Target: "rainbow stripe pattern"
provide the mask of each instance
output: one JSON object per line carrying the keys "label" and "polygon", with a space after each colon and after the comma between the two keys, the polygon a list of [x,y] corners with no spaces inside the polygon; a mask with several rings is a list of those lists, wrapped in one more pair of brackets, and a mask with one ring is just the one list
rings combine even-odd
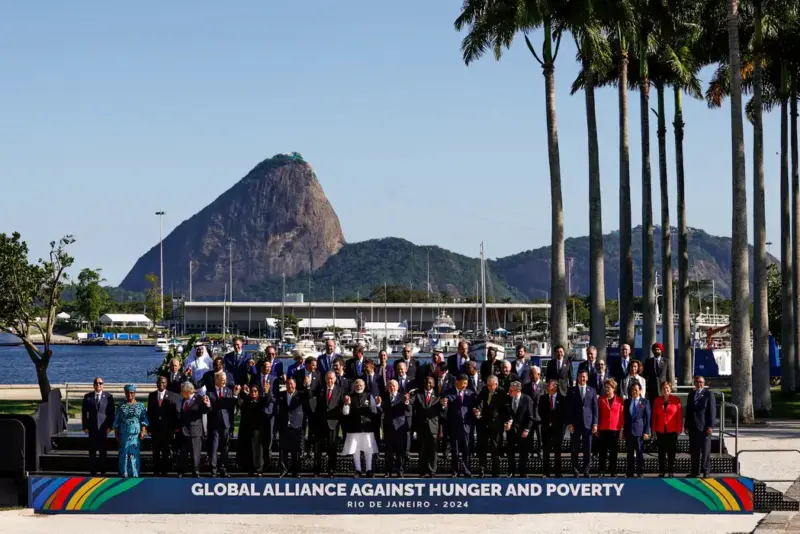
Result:
{"label": "rainbow stripe pattern", "polygon": [[92,512],[97,510],[106,502],[130,490],[142,482],[142,478],[127,478],[63,477],[51,478],[38,478],[31,483],[30,492],[30,505],[36,512]]}
{"label": "rainbow stripe pattern", "polygon": [[668,484],[677,490],[703,503],[709,511],[718,513],[733,512],[753,512],[753,484],[751,479],[737,478],[708,478],[704,479],[690,478],[676,479],[663,479]]}

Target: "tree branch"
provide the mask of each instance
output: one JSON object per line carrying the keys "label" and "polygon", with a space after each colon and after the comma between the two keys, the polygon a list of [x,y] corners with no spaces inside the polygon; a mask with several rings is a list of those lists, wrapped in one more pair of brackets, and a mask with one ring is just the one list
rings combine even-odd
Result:
{"label": "tree branch", "polygon": [[530,51],[542,68],[544,64],[537,54],[534,47],[533,46],[529,39],[527,34],[524,34],[524,38],[527,46]]}

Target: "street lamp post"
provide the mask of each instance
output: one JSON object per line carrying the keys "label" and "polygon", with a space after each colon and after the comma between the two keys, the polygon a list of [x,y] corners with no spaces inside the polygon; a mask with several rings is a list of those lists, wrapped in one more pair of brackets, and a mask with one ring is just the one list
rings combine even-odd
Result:
{"label": "street lamp post", "polygon": [[228,238],[229,244],[229,275],[230,301],[233,302],[233,289],[232,268],[232,245],[235,240],[234,238]]}
{"label": "street lamp post", "polygon": [[163,217],[165,213],[164,211],[158,211],[154,213],[159,217],[159,223],[160,231],[159,235],[160,251],[160,309],[162,321],[164,320],[164,284],[163,261]]}

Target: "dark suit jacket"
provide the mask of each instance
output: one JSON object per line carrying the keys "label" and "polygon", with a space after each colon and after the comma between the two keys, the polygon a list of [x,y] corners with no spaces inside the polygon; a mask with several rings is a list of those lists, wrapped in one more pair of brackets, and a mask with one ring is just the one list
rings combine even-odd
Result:
{"label": "dark suit jacket", "polygon": [[180,432],[183,436],[195,438],[202,438],[203,432],[202,415],[208,412],[208,408],[204,404],[202,397],[196,394],[190,398],[189,404],[187,409],[183,410],[184,399],[179,399],[178,409],[179,411],[179,424]]}
{"label": "dark suit jacket", "polygon": [[[484,388],[485,386],[485,381],[481,377],[480,373],[476,373],[475,377],[478,379],[474,381],[473,377],[469,377],[467,384],[467,389],[478,395]],[[477,380],[477,386],[476,382]]]}
{"label": "dark suit jacket", "polygon": [[518,435],[524,430],[530,431],[533,425],[534,418],[532,413],[535,411],[533,398],[523,393],[520,396],[516,412],[513,409],[513,399],[509,396],[507,400],[506,411],[507,409],[507,418],[512,420],[511,432]]}
{"label": "dark suit jacket", "polygon": [[484,382],[491,375],[497,375],[499,372],[499,365],[500,361],[496,360],[492,362],[488,360],[484,360],[480,365],[479,374],[481,378]]}
{"label": "dark suit jacket", "polygon": [[237,399],[233,394],[232,388],[226,385],[223,389],[221,398],[218,394],[216,387],[208,390],[207,394],[211,403],[211,408],[207,420],[209,431],[228,431],[234,426],[234,414],[237,403]]}
{"label": "dark suit jacket", "polygon": [[357,367],[358,362],[355,357],[348,359],[345,363],[345,376],[354,381],[358,378],[362,378],[365,373],[364,357],[360,360],[361,366],[360,372],[358,372]]}
{"label": "dark suit jacket", "polygon": [[646,381],[646,395],[648,399],[653,399],[659,396],[661,383],[666,380],[671,373],[669,373],[669,362],[665,355],[662,355],[660,365],[656,367],[656,359],[652,355],[645,363],[643,375]]}
{"label": "dark suit jacket", "polygon": [[536,385],[535,392],[534,390],[534,382],[529,382],[523,386],[522,394],[529,396],[532,400],[533,408],[533,421],[537,423],[541,421],[539,413],[539,400],[542,395],[546,395],[546,384],[540,380]]}
{"label": "dark suit jacket", "polygon": [[353,381],[345,376],[340,376],[336,375],[336,383],[343,391],[346,394],[352,391],[353,387]]}
{"label": "dark suit jacket", "polygon": [[407,406],[404,401],[404,395],[400,393],[397,394],[393,403],[389,394],[385,393],[381,398],[382,402],[377,408],[379,413],[383,414],[383,427],[385,436],[393,434],[404,434],[409,432],[411,426],[412,412],[412,401]]}
{"label": "dark suit jacket", "polygon": [[[407,375],[406,374],[405,381],[405,387],[399,376],[395,375],[394,380],[398,381],[399,388],[399,392],[402,393],[410,392],[413,389],[420,387],[421,386]],[[386,391],[386,387],[382,387],[383,390]]]}
{"label": "dark suit jacket", "polygon": [[414,429],[418,434],[422,433],[426,433],[434,437],[438,436],[439,427],[442,420],[443,410],[440,403],[440,398],[432,391],[430,403],[426,403],[425,392],[420,389],[412,398],[412,420]]}
{"label": "dark suit jacket", "polygon": [[[294,377],[298,390],[302,390],[309,393],[312,396],[316,395],[319,389],[324,385],[324,381],[322,375],[317,371],[312,372],[305,368],[295,373]],[[305,378],[310,375],[311,381],[307,387],[305,384]]]}
{"label": "dark suit jacket", "polygon": [[397,376],[397,364],[401,362],[406,363],[406,375],[413,381],[417,376],[421,374],[419,371],[420,365],[418,361],[412,358],[408,361],[406,361],[401,358],[395,361],[394,365],[395,375],[395,379]]}
{"label": "dark suit jacket", "polygon": [[607,380],[611,377],[607,370],[606,370],[602,376],[595,370],[594,373],[589,375],[588,381],[588,385],[594,388],[599,396],[604,392],[605,382]]}
{"label": "dark suit jacket", "polygon": [[526,360],[520,370],[518,370],[517,365],[517,361],[515,358],[512,362],[512,373],[516,374],[519,378],[518,379],[523,386],[531,381],[530,370],[531,366],[530,362]]}
{"label": "dark suit jacket", "polygon": [[337,429],[343,417],[341,411],[343,404],[343,399],[345,392],[339,387],[335,385],[332,392],[331,400],[327,401],[327,385],[323,385],[318,391],[314,412],[316,416],[317,424],[322,428],[326,428],[332,431]]}
{"label": "dark suit jacket", "polygon": [[448,400],[448,406],[444,410],[448,432],[450,437],[470,436],[475,422],[473,410],[476,406],[476,398],[475,394],[465,388],[463,395],[463,400],[460,399],[458,392],[453,392],[447,396]]}
{"label": "dark suit jacket", "polygon": [[464,363],[463,367],[459,370],[458,363],[459,353],[448,356],[447,361],[448,365],[449,373],[456,377],[461,374],[466,374],[466,363],[470,361],[475,361],[468,356]]}
{"label": "dark suit jacket", "polygon": [[374,397],[380,396],[384,392],[381,388],[381,378],[378,374],[374,374],[370,377],[365,373],[361,378],[365,384],[365,389],[368,393]]}
{"label": "dark suit jacket", "polygon": [[516,381],[520,381],[519,377],[512,371],[509,375],[505,376],[501,375],[497,375],[499,386],[502,390],[509,391],[510,389],[510,384]]}
{"label": "dark suit jacket", "polygon": [[252,357],[243,351],[238,362],[236,359],[236,354],[232,351],[223,356],[224,369],[233,375],[234,383],[241,385],[246,384],[248,379],[248,372],[252,369],[246,364]]}
{"label": "dark suit jacket", "polygon": [[[622,362],[621,358],[615,362],[610,370],[612,375],[617,383],[619,388],[621,384],[623,379],[628,376],[630,370],[623,369]],[[630,362],[635,361],[633,357],[628,358],[628,367],[630,364]]]}
{"label": "dark suit jacket", "polygon": [[287,392],[281,392],[275,396],[274,407],[276,414],[276,425],[280,432],[289,429],[298,431],[302,428],[307,402],[304,394],[297,389],[291,398],[291,402],[287,402]]}
{"label": "dark suit jacket", "polygon": [[332,370],[332,365],[334,360],[341,357],[341,355],[336,353],[329,355],[325,352],[322,352],[317,358],[317,367],[321,374],[324,374]]}
{"label": "dark suit jacket", "polygon": [[[212,370],[204,374],[201,380],[197,382],[193,382],[197,389],[204,387],[208,390],[214,389],[216,387],[215,382],[215,374]],[[235,383],[233,375],[225,370],[226,380],[226,386],[233,386]]]}
{"label": "dark suit jacket", "polygon": [[631,415],[631,403],[635,400],[631,398],[625,400],[624,407],[624,435],[627,437],[640,437],[646,434],[650,435],[650,427],[651,413],[649,401],[642,397],[638,397],[635,411],[635,415]]}
{"label": "dark suit jacket", "polygon": [[557,368],[557,359],[553,358],[548,362],[545,373],[545,379],[548,381],[552,379],[558,380],[559,387],[559,391],[562,395],[566,396],[570,387],[573,385],[573,379],[571,371],[571,360],[566,355],[562,361],[562,366],[560,372]]}
{"label": "dark suit jacket", "polygon": [[696,434],[705,433],[707,428],[714,428],[716,425],[716,401],[714,395],[708,388],[704,388],[696,402],[695,399],[695,391],[690,392],[687,399],[684,421],[685,428],[691,433]]}
{"label": "dark suit jacket", "polygon": [[456,381],[454,377],[448,372],[444,377],[434,377],[434,391],[440,396],[449,394],[455,390],[456,384],[455,386]]}
{"label": "dark suit jacket", "polygon": [[148,395],[147,410],[147,416],[149,424],[147,428],[149,433],[155,436],[160,436],[171,435],[177,426],[178,414],[180,406],[180,398],[171,392],[166,390],[160,407],[158,403],[158,391],[153,391]]}
{"label": "dark suit jacket", "polygon": [[95,402],[95,392],[88,393],[84,396],[82,404],[82,426],[83,430],[88,430],[90,435],[98,434],[105,435],[106,431],[111,429],[113,425],[115,416],[115,407],[113,395],[101,391],[99,406]]}
{"label": "dark suit jacket", "polygon": [[597,360],[590,364],[588,360],[584,360],[579,363],[578,370],[579,373],[585,371],[588,373],[588,385],[593,386],[598,392],[603,390],[595,387],[596,381],[597,370],[595,365]]}
{"label": "dark suit jacket", "polygon": [[581,399],[579,388],[577,385],[570,389],[568,396],[568,406],[569,414],[567,423],[572,425],[578,430],[589,430],[598,423],[598,414],[597,395],[595,390],[587,385],[584,399]]}
{"label": "dark suit jacket", "polygon": [[538,409],[543,429],[550,429],[561,433],[563,438],[563,426],[566,424],[567,404],[566,398],[559,393],[556,394],[555,410],[551,410],[551,399],[549,393],[545,392],[540,396]]}
{"label": "dark suit jacket", "polygon": [[488,388],[484,388],[476,397],[475,407],[481,411],[481,417],[474,422],[478,427],[490,429],[494,431],[501,431],[504,424],[509,418],[507,411],[507,402],[508,398],[505,392],[499,388],[496,389],[492,397],[491,403],[488,402],[489,396],[489,392]]}
{"label": "dark suit jacket", "polygon": [[[189,380],[184,374],[183,371],[178,371],[176,374],[170,371],[166,374],[167,382],[167,390],[173,393],[180,395],[181,385],[184,381]],[[210,374],[213,376],[213,372],[210,371],[203,376]]]}

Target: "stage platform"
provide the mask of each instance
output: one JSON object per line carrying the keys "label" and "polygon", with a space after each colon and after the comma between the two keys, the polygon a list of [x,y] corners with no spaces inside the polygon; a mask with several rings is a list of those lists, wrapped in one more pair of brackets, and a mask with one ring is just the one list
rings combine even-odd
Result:
{"label": "stage platform", "polygon": [[[66,432],[53,437],[54,450],[40,457],[39,472],[44,474],[55,473],[89,473],[88,438],[82,433]],[[734,473],[738,471],[734,457],[728,454],[723,443],[714,435],[712,442],[712,473]],[[688,437],[680,436],[678,443],[675,470],[676,474],[688,474],[690,470],[689,443]],[[657,452],[655,443],[648,442],[646,447],[644,473],[655,474],[659,472]],[[118,464],[116,440],[111,436],[107,441],[108,457],[105,467],[106,473],[116,473]],[[142,444],[141,464],[143,473],[150,473],[153,469],[150,441],[147,437]],[[571,442],[567,436],[562,444],[562,474],[571,475],[573,471],[570,455]],[[340,455],[337,461],[337,473],[348,476],[354,471],[352,456]],[[625,475],[627,458],[624,440],[620,440],[616,475]],[[236,468],[236,457],[237,441],[234,437],[230,449],[230,473],[234,475],[245,475],[242,471]],[[531,455],[528,464],[528,473],[532,475],[542,474],[542,459]],[[309,475],[314,472],[314,454],[302,457],[301,472]],[[437,473],[447,476],[451,471],[449,458],[441,453]],[[265,470],[266,474],[278,475],[278,461],[277,444],[275,444],[269,468]],[[409,457],[408,474],[418,473],[418,458],[413,444]],[[385,473],[383,454],[375,458],[372,469],[377,473]],[[479,462],[474,448],[471,469],[474,475],[479,472]],[[500,468],[502,475],[508,472],[508,459],[503,455],[500,460]],[[204,473],[209,471],[204,442],[202,465]],[[598,474],[598,459],[595,453],[592,460],[592,472]],[[327,461],[323,454],[321,472],[327,472]]]}
{"label": "stage platform", "polygon": [[342,478],[326,479],[306,478],[285,480],[258,478],[207,479],[147,478],[126,479],[110,478],[35,476],[28,479],[29,506],[38,514],[288,514],[313,515],[336,514],[493,514],[577,513],[598,512],[614,513],[701,514],[748,514],[754,512],[754,480],[733,475],[702,479],[677,478],[509,479],[362,479]]}

